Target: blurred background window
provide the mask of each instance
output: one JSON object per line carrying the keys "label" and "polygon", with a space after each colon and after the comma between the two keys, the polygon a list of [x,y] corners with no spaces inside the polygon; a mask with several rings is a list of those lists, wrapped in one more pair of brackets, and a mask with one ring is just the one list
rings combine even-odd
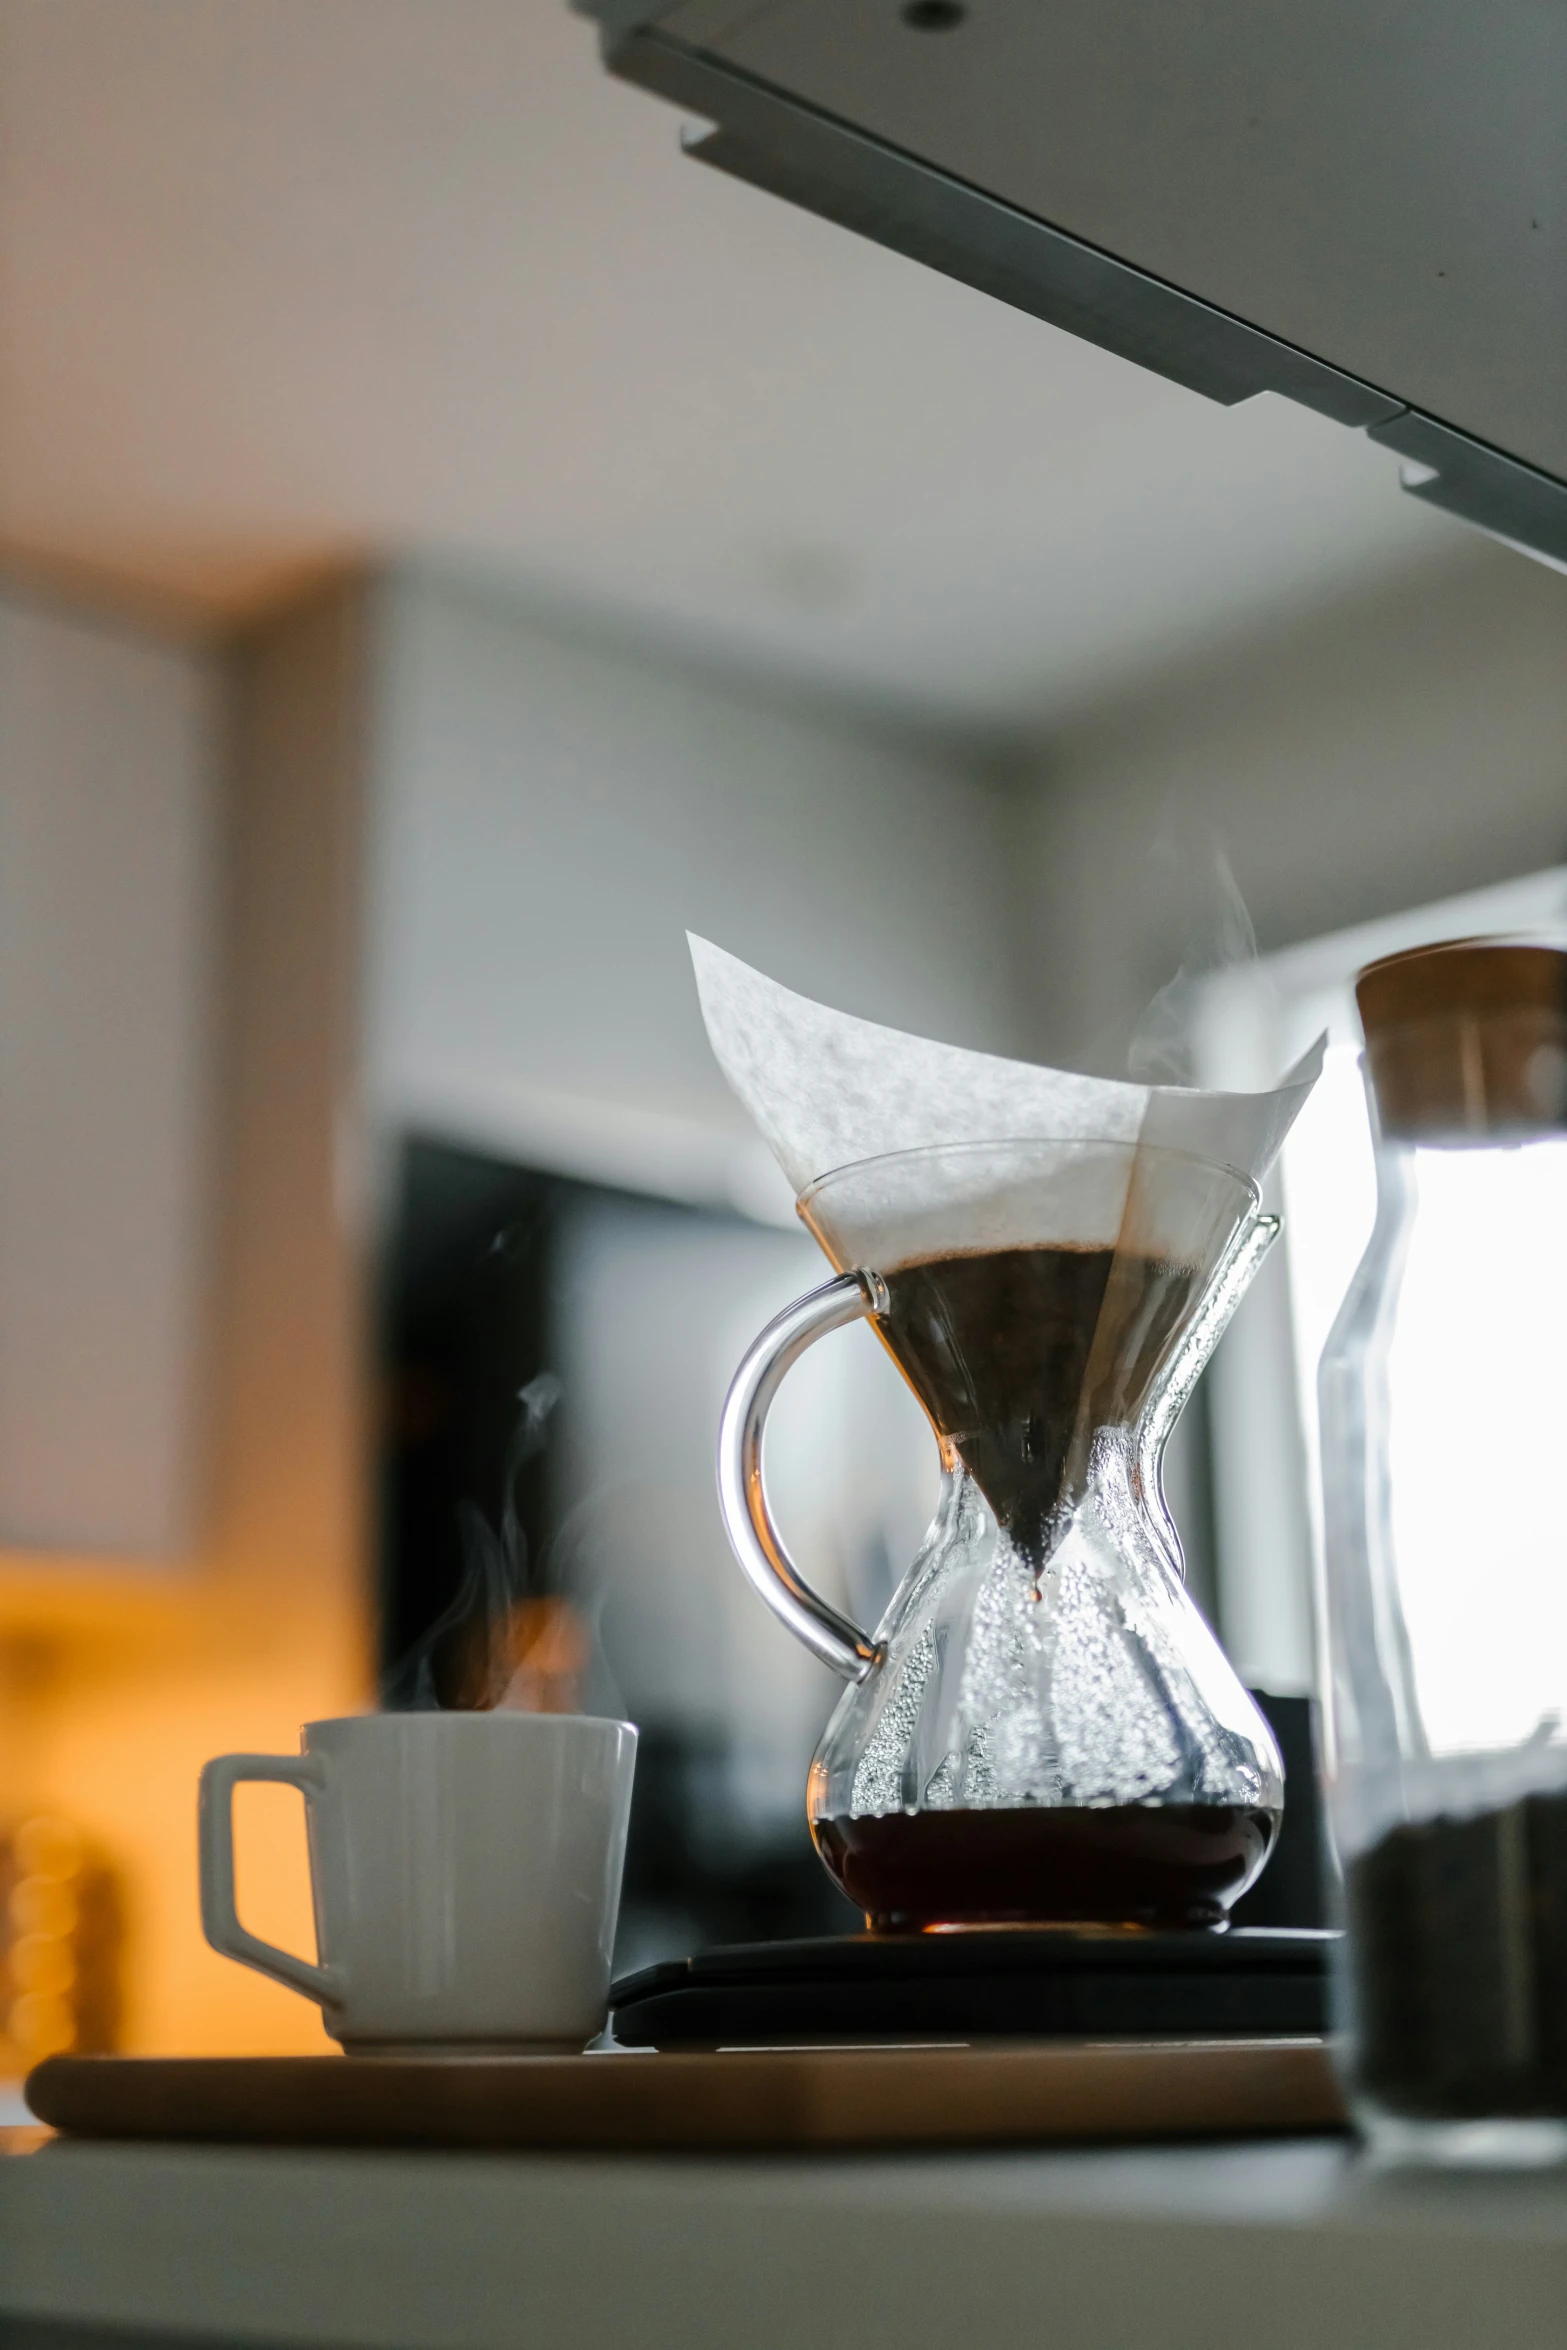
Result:
{"label": "blurred background window", "polygon": [[[1308,1690],[1315,1686],[1312,1573],[1321,1542],[1316,1376],[1323,1345],[1372,1231],[1376,1188],[1353,986],[1356,971],[1378,957],[1442,939],[1495,934],[1567,939],[1567,868],[1555,868],[1336,933],[1215,976],[1203,986],[1194,1023],[1197,1059],[1206,1082],[1241,1087],[1257,1084],[1325,1032],[1328,1046],[1322,1078],[1287,1141],[1271,1185],[1285,1215],[1284,1240],[1255,1297],[1244,1303],[1213,1364],[1207,1421],[1214,1491],[1215,1578],[1227,1639],[1249,1673],[1271,1688]],[[1442,1343],[1464,1346],[1460,1298]],[[1468,1571],[1457,1534],[1448,1573],[1461,1579]]]}

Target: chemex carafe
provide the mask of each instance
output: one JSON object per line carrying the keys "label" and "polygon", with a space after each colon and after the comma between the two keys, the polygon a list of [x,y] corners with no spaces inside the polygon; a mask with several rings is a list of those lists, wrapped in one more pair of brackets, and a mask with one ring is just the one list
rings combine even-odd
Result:
{"label": "chemex carafe", "polygon": [[[807,1815],[820,1858],[875,1930],[908,1930],[1016,1923],[1146,1928],[1217,1926],[1266,1862],[1282,1811],[1282,1767],[1271,1733],[1184,1588],[1180,1545],[1161,1493],[1160,1457],[1183,1403],[1278,1230],[1246,1176],[1178,1150],[1124,1142],[1044,1139],[947,1144],[858,1162],[812,1183],[797,1205],[839,1276],[776,1317],[736,1373],[720,1431],[719,1488],[727,1531],[743,1569],[790,1630],[849,1683],[810,1766]],[[939,1506],[921,1548],[874,1634],[864,1632],[813,1593],[792,1562],[769,1511],[762,1474],[763,1422],[783,1377],[809,1344],[866,1316],[932,1422],[943,1469]]]}

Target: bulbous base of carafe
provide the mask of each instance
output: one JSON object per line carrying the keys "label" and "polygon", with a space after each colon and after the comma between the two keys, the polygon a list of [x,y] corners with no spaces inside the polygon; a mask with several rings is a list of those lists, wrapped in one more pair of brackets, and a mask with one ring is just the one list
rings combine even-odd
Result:
{"label": "bulbous base of carafe", "polygon": [[1258,1875],[1273,1845],[1280,1816],[1278,1810],[1219,1804],[1143,1804],[1093,1807],[1028,1805],[1011,1808],[958,1808],[812,1820],[813,1841],[831,1876],[876,1932],[1011,1925],[1183,1930],[1222,1927],[1231,1904]]}
{"label": "bulbous base of carafe", "polygon": [[1129,1443],[1107,1431],[1083,1495],[1043,1549],[1014,1541],[961,1468],[949,1477],[928,1539],[879,1629],[885,1662],[842,1697],[812,1763],[806,1810],[818,1854],[841,1889],[879,1930],[1019,1924],[1151,1929],[1218,1927],[1267,1862],[1283,1810],[1282,1766],[1271,1733],[1184,1590],[1172,1559],[1141,1507]]}

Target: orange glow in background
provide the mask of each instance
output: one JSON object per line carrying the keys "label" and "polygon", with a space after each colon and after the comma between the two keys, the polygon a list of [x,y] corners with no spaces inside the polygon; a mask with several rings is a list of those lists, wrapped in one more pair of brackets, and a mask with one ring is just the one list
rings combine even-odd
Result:
{"label": "orange glow in background", "polygon": [[[42,1566],[0,1559],[0,1825],[45,1812],[66,1819],[101,1850],[119,1875],[125,1921],[120,2046],[127,2053],[323,2053],[330,2047],[313,2004],[209,1950],[199,1927],[195,1787],[202,1762],[225,1750],[295,1753],[303,1721],[362,1709],[370,1698],[365,1607],[306,1605],[297,1589],[270,1587],[264,1609],[248,1577],[133,1569],[103,1570],[53,1559]],[[306,1955],[315,1955],[302,1805],[288,1788],[241,1789],[236,1807],[240,1908],[251,1930]]]}

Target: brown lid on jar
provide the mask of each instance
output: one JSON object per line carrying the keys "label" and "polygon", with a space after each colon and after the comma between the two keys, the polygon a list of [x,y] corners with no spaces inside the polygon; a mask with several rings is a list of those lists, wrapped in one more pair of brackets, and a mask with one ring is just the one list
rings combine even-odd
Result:
{"label": "brown lid on jar", "polygon": [[1366,1040],[1367,1060],[1382,1130],[1389,1137],[1451,1142],[1567,1129],[1567,953],[1555,947],[1460,939],[1389,956],[1364,968],[1356,980],[1356,996]]}

